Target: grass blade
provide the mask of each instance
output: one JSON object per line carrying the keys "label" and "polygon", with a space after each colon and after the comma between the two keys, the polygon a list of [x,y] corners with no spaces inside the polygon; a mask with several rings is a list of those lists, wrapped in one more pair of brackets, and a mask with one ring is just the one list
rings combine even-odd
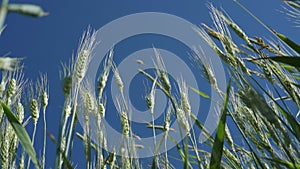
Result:
{"label": "grass blade", "polygon": [[283,109],[280,105],[276,103],[276,105],[282,114],[286,119],[290,125],[293,131],[294,132],[292,132],[295,137],[296,137],[299,142],[300,140],[300,126],[296,119],[293,117],[294,116],[290,114]]}
{"label": "grass blade", "polygon": [[222,111],[221,117],[218,123],[218,125],[214,142],[212,150],[209,168],[212,169],[217,169],[221,168],[221,164],[223,149],[225,134],[225,129],[227,110],[229,98],[230,89],[231,83],[231,79],[228,84],[225,97],[223,106]]}
{"label": "grass blade", "polygon": [[[82,141],[84,141],[84,136],[81,134],[77,132],[76,131],[76,136]],[[95,144],[91,143],[91,148],[95,150],[96,152],[97,150],[97,146]]]}
{"label": "grass blade", "polygon": [[40,169],[39,161],[37,157],[36,153],[32,144],[29,136],[25,129],[15,116],[8,106],[2,102],[1,103],[2,107],[7,118],[14,130],[24,150],[29,156],[37,169]]}
{"label": "grass blade", "polygon": [[300,54],[300,46],[288,38],[284,35],[274,31],[273,29],[273,31],[277,37],[281,39],[283,41],[290,47],[295,51]]}
{"label": "grass blade", "polygon": [[205,98],[209,98],[209,96],[203,92],[197,89],[190,86],[188,87],[193,90],[195,92],[201,96]]}
{"label": "grass blade", "polygon": [[294,165],[293,163],[280,159],[275,158],[275,159],[266,158],[266,160],[270,160],[269,161],[277,163],[286,167],[290,169],[300,169],[300,164],[298,164]]}
{"label": "grass blade", "polygon": [[273,60],[273,61],[282,63],[293,66],[293,67],[300,68],[300,57],[283,56],[274,56],[276,57],[271,57],[261,58],[253,59],[255,60],[259,60],[264,59]]}
{"label": "grass blade", "polygon": [[187,160],[185,160],[185,158],[186,152],[183,151],[179,144],[175,139],[168,135],[168,137],[170,140],[171,141],[175,144],[177,149],[182,161],[184,162],[184,167],[187,166],[189,166],[189,168],[193,168],[192,167],[189,161]]}

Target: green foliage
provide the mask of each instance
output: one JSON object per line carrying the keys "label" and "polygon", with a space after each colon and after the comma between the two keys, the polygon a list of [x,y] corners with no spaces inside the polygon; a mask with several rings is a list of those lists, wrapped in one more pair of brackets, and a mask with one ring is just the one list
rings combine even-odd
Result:
{"label": "green foliage", "polygon": [[189,88],[191,89],[198,94],[203,97],[209,99],[210,98],[209,95],[208,95],[205,93],[197,89],[190,86]]}
{"label": "green foliage", "polygon": [[296,68],[300,68],[300,56],[293,57],[289,56],[274,56],[276,57],[272,57],[258,58],[257,60],[263,59],[272,60],[276,62],[287,64]]}
{"label": "green foliage", "polygon": [[284,35],[274,31],[274,32],[278,38],[279,38],[284,42],[296,52],[299,54],[300,54],[300,46],[296,43]]}
{"label": "green foliage", "polygon": [[221,115],[216,132],[216,136],[215,137],[210,160],[210,169],[219,169],[221,166],[221,162],[222,158],[224,141],[225,137],[225,130],[226,122],[227,110],[229,99],[230,90],[231,84],[231,79],[228,84],[227,90],[226,93],[224,100],[224,104],[222,108]]}
{"label": "green foliage", "polygon": [[37,169],[41,168],[39,164],[39,160],[38,159],[30,138],[23,126],[22,126],[14,114],[5,103],[1,102],[1,105],[6,116],[10,124],[13,128],[20,142],[23,147],[25,152],[30,156]]}

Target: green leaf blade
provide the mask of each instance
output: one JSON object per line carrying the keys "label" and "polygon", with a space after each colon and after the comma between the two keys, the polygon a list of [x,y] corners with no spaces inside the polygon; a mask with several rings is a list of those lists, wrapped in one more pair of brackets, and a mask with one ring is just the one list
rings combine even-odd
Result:
{"label": "green leaf blade", "polygon": [[189,88],[201,96],[205,98],[209,99],[209,95],[208,95],[201,91],[197,89],[190,86],[189,87]]}
{"label": "green leaf blade", "polygon": [[265,59],[269,59],[272,60],[276,62],[280,62],[285,64],[293,66],[297,68],[300,68],[300,57],[295,57],[287,56],[289,57],[281,56],[278,56],[274,57],[269,57]]}
{"label": "green leaf blade", "polygon": [[278,38],[279,38],[283,41],[290,47],[299,54],[300,54],[300,46],[290,39],[284,35],[274,31],[274,32]]}
{"label": "green leaf blade", "polygon": [[216,134],[214,141],[214,142],[211,155],[209,168],[212,169],[217,169],[221,168],[221,164],[222,158],[223,148],[225,136],[225,129],[226,121],[227,109],[229,100],[230,88],[231,81],[229,81],[227,88],[223,106],[222,108],[221,117],[218,123]]}
{"label": "green leaf blade", "polygon": [[17,119],[14,114],[7,105],[2,102],[1,102],[4,112],[7,118],[14,130],[20,142],[23,147],[24,151],[29,155],[36,168],[39,169],[41,168],[39,164],[39,160],[38,159],[30,138],[24,127],[22,125]]}

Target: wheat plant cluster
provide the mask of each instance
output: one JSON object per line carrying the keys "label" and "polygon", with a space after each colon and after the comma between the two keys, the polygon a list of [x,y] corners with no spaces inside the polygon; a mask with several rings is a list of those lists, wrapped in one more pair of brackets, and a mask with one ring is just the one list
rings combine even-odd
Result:
{"label": "wheat plant cluster", "polygon": [[[93,50],[96,45],[100,45],[95,40],[96,32],[89,28],[84,32],[75,56],[71,60],[69,64],[63,64],[60,76],[63,83],[62,90],[64,98],[59,125],[58,135],[47,135],[47,121],[46,117],[48,102],[51,97],[46,75],[41,75],[38,79],[36,84],[26,79],[22,71],[22,58],[0,57],[1,78],[0,87],[0,164],[2,169],[45,168],[49,167],[57,169],[68,168],[76,168],[77,161],[72,160],[74,139],[80,139],[85,151],[80,152],[85,159],[86,168],[150,168],[210,168],[214,169],[225,168],[241,169],[246,168],[300,168],[300,126],[298,118],[300,105],[300,46],[294,41],[266,26],[240,3],[236,1],[245,11],[251,15],[271,33],[276,36],[277,40],[270,40],[248,34],[234,22],[226,12],[209,5],[213,26],[206,26],[211,24],[204,24],[194,29],[217,54],[224,63],[229,78],[226,91],[220,90],[212,68],[201,59],[201,55],[206,55],[199,49],[193,49],[193,59],[211,86],[212,90],[216,90],[223,101],[218,110],[220,114],[217,128],[213,135],[209,134],[202,123],[192,110],[189,98],[189,92],[195,92],[205,99],[211,98],[199,89],[191,88],[184,78],[177,80],[180,96],[172,94],[172,84],[163,60],[158,50],[154,48],[156,72],[154,77],[141,69],[136,72],[153,82],[144,101],[152,115],[153,120],[151,124],[145,124],[145,128],[151,129],[155,151],[150,164],[143,164],[137,154],[137,149],[142,148],[132,138],[137,137],[132,129],[129,114],[130,108],[124,96],[122,74],[127,72],[119,72],[118,67],[114,62],[113,49],[105,56],[97,84],[97,93],[92,93],[91,84],[83,80],[93,56]],[[105,148],[110,146],[105,137],[106,132],[103,123],[106,115],[107,107],[105,92],[106,84],[110,75],[113,75],[120,95],[116,97],[119,116],[122,129],[121,147],[110,152]],[[6,29],[3,25],[7,12],[14,12],[35,17],[47,15],[39,6],[27,4],[9,4],[7,0],[3,0],[0,15],[1,27],[2,31]],[[162,91],[169,101],[169,106],[164,113],[164,121],[161,125],[154,122],[155,93],[157,89]],[[296,0],[285,0],[284,12],[299,26],[300,12],[300,2]],[[55,164],[50,164],[47,160],[47,136],[56,144]],[[166,146],[167,142],[174,144],[176,157],[167,151],[158,152]],[[196,129],[201,130],[207,139],[202,146],[199,142],[195,132]],[[43,124],[44,137],[35,137],[37,123]],[[94,117],[96,125],[96,140],[91,139],[92,131],[90,117]],[[77,129],[79,112],[83,115],[84,124],[81,134]],[[182,136],[182,142],[176,142],[168,132],[180,132]],[[169,126],[172,122],[172,117],[176,117],[180,131],[175,131]],[[43,139],[43,150],[37,150],[35,144],[36,139]],[[27,133],[26,127],[31,122],[34,128],[32,135]],[[163,138],[159,140],[155,139],[159,129],[163,134]]]}

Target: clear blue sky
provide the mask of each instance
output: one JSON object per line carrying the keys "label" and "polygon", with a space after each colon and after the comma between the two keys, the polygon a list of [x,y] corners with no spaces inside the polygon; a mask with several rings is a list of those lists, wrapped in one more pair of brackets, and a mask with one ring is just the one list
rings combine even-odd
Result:
{"label": "clear blue sky", "polygon": [[[10,3],[31,3],[41,5],[50,15],[46,17],[36,19],[15,14],[9,14],[6,20],[7,27],[0,38],[0,54],[4,55],[9,52],[11,56],[21,57],[25,57],[24,64],[25,77],[35,80],[39,75],[39,73],[47,73],[50,85],[50,103],[47,114],[48,124],[48,131],[52,133],[56,136],[58,129],[58,123],[63,102],[63,96],[61,90],[61,84],[59,80],[59,72],[61,62],[66,62],[70,59],[73,52],[76,52],[77,45],[83,31],[89,25],[96,30],[100,28],[111,21],[126,15],[141,12],[162,12],[172,14],[183,18],[196,25],[199,25],[203,22],[211,26],[212,23],[209,17],[209,12],[207,7],[208,1],[198,0],[190,0],[186,1],[178,0],[108,0],[89,0],[85,1],[73,0],[66,0],[62,1],[58,0],[28,0],[16,1]],[[286,19],[286,15],[280,13],[282,2],[279,0],[266,0],[262,1],[258,0],[240,0],[246,6],[259,18],[270,27],[285,34],[298,43],[300,39],[299,30],[294,24]],[[216,0],[213,4],[217,7],[223,7],[231,17],[235,21],[247,32],[250,37],[255,36],[261,36],[274,39],[274,37],[255,21],[237,5],[231,0]],[[55,146],[48,138],[47,169],[54,165]],[[83,157],[74,157],[74,163],[78,163],[78,168],[83,168],[80,159]],[[38,130],[38,136],[42,136],[42,130]]]}

